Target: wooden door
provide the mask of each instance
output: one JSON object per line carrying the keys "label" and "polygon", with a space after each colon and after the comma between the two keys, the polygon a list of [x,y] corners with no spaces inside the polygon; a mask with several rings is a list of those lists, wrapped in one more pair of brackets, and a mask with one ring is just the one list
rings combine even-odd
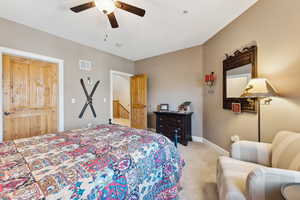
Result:
{"label": "wooden door", "polygon": [[143,129],[147,129],[147,75],[141,74],[143,75],[136,75],[132,77],[131,78],[131,127],[134,128]]}
{"label": "wooden door", "polygon": [[120,100],[113,100],[113,118],[120,118],[119,102],[119,101]]}
{"label": "wooden door", "polygon": [[8,55],[3,55],[3,92],[4,106],[3,110],[4,120],[4,141],[16,139],[30,137],[57,131],[58,97],[58,87],[57,72],[58,68],[57,64],[34,60]]}

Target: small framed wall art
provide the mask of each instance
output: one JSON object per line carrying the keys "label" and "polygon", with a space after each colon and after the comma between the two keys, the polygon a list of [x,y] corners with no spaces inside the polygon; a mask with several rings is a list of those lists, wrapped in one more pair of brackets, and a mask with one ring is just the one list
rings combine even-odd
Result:
{"label": "small framed wall art", "polygon": [[239,114],[237,113],[241,113],[241,104],[239,103],[232,103],[232,110],[233,112]]}

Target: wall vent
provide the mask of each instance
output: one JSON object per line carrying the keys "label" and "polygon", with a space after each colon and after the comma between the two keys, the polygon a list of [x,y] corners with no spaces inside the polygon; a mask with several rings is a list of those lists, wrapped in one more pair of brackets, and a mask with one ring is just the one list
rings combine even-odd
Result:
{"label": "wall vent", "polygon": [[92,69],[92,62],[91,61],[83,60],[79,60],[79,69],[83,71],[91,71]]}

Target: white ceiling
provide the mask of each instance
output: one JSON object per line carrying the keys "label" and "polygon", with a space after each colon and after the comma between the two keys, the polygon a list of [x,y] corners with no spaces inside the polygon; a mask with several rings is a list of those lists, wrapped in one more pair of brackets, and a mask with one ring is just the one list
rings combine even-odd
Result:
{"label": "white ceiling", "polygon": [[[136,16],[121,10],[116,10],[115,14],[120,26],[120,29],[112,29],[105,15],[95,8],[86,11],[79,14],[72,13],[69,8],[90,1],[88,0],[0,0],[0,17],[8,19],[55,35],[116,55],[132,60],[138,60],[202,44],[255,3],[258,0],[122,0],[125,2],[146,9],[146,14],[144,18]],[[183,10],[188,10],[188,14],[183,15]],[[108,36],[107,41],[103,41],[107,32]]]}

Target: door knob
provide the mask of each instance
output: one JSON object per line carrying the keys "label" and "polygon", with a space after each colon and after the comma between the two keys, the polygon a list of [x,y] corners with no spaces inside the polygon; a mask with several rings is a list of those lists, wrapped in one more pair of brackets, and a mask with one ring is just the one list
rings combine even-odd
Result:
{"label": "door knob", "polygon": [[7,116],[13,113],[8,112],[4,112],[4,115]]}

